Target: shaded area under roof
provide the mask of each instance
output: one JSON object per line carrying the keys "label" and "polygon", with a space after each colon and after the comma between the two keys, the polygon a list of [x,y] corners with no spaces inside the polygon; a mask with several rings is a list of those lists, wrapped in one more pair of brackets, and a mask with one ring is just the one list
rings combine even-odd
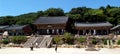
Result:
{"label": "shaded area under roof", "polygon": [[27,26],[28,25],[17,26],[19,25],[15,25],[5,28],[5,30],[20,30]]}
{"label": "shaded area under roof", "polygon": [[66,23],[68,21],[68,17],[64,16],[59,16],[61,17],[40,17],[32,24],[53,24]]}
{"label": "shaded area under roof", "polygon": [[80,27],[95,27],[108,26],[112,26],[112,24],[108,22],[103,22],[91,23],[87,23],[77,22],[76,21],[75,26]]}
{"label": "shaded area under roof", "polygon": [[118,26],[114,26],[113,28],[110,29],[113,30],[120,28],[120,25],[116,25]]}

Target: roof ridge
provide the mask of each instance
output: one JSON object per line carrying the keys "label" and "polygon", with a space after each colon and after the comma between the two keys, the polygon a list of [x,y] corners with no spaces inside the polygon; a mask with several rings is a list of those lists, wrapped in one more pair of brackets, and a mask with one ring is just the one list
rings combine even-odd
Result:
{"label": "roof ridge", "polygon": [[68,17],[66,16],[61,16],[57,17],[59,16],[51,17],[52,16],[48,17],[39,17],[36,21],[35,20],[33,24],[37,23],[38,24],[49,24],[47,23],[53,24],[62,23],[66,23],[68,21]]}
{"label": "roof ridge", "polygon": [[77,23],[81,23],[88,24],[92,24],[103,23],[110,23],[108,22],[74,22]]}
{"label": "roof ridge", "polygon": [[47,18],[51,17],[55,18],[60,17],[69,17],[67,16],[43,16],[38,18],[45,18],[43,17]]}

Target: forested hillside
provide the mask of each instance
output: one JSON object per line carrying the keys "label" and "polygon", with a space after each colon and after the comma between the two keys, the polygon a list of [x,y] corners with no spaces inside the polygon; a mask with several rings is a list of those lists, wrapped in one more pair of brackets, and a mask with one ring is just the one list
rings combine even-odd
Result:
{"label": "forested hillside", "polygon": [[68,12],[66,13],[60,8],[50,8],[44,11],[39,11],[30,13],[22,14],[18,16],[4,16],[0,17],[0,25],[16,25],[14,24],[19,25],[30,24],[39,17],[42,16],[69,16],[69,18],[73,20],[75,23],[75,21],[84,22],[101,22],[108,21],[114,25],[116,25],[120,23],[120,7],[116,7],[108,5],[109,6],[103,7],[98,8],[100,9],[94,9],[85,7],[81,7],[73,8]]}

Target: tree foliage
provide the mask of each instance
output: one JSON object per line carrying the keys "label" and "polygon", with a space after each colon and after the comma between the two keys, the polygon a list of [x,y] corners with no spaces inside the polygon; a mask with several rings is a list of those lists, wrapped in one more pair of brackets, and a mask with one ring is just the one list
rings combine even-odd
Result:
{"label": "tree foliage", "polygon": [[20,44],[26,42],[27,38],[24,36],[12,36],[11,39],[12,42],[16,44]]}
{"label": "tree foliage", "polygon": [[99,42],[97,38],[93,38],[92,43],[93,44],[95,45]]}
{"label": "tree foliage", "polygon": [[66,43],[71,44],[75,43],[74,42],[74,38],[71,33],[66,33],[68,32],[64,33],[64,38]]}
{"label": "tree foliage", "polygon": [[55,38],[54,36],[54,42],[57,43],[61,40],[61,37],[56,36]]}
{"label": "tree foliage", "polygon": [[102,6],[98,9],[94,9],[85,7],[80,7],[72,8],[69,12],[65,13],[64,12],[61,8],[50,8],[44,11],[40,11],[34,12],[23,14],[16,16],[1,16],[0,19],[0,25],[12,25],[16,24],[19,25],[32,24],[35,20],[41,16],[69,16],[70,20],[71,18],[74,23],[75,21],[82,22],[101,22],[108,21],[114,25],[120,24],[120,18],[119,20],[120,16],[120,7],[116,7],[108,5],[106,7]]}
{"label": "tree foliage", "polygon": [[64,11],[62,9],[58,8],[50,8],[45,11],[45,16],[64,16]]}
{"label": "tree foliage", "polygon": [[86,41],[86,37],[81,37],[76,39],[78,40],[76,41],[79,41],[81,43],[85,43]]}
{"label": "tree foliage", "polygon": [[120,45],[120,40],[119,41],[118,39],[117,44]]}
{"label": "tree foliage", "polygon": [[102,39],[103,43],[103,44],[107,45],[107,40],[111,40],[109,39],[104,39],[106,38]]}
{"label": "tree foliage", "polygon": [[9,42],[9,40],[7,39],[5,39],[3,40],[2,41],[3,44],[8,44]]}

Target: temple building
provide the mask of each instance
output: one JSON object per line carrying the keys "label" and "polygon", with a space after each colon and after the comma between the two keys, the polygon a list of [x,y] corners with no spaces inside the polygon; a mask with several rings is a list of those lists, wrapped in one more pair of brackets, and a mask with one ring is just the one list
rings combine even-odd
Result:
{"label": "temple building", "polygon": [[59,16],[61,17],[39,17],[33,24],[33,26],[34,24],[37,29],[37,33],[41,35],[55,35],[59,34],[62,35],[66,30],[68,22],[68,17],[64,16]]}
{"label": "temple building", "polygon": [[10,26],[0,26],[0,35],[2,35],[4,33],[5,29],[6,28]]}
{"label": "temple building", "polygon": [[115,33],[116,35],[119,34],[120,34],[120,25],[118,25],[114,26],[112,29],[111,27],[111,31]]}
{"label": "temple building", "polygon": [[107,22],[103,22],[91,23],[89,22],[85,23],[79,22],[75,22],[74,26],[75,24],[75,28],[76,30],[78,35],[89,35],[87,34],[92,35],[106,35],[110,33],[110,29],[112,25],[111,23]]}
{"label": "temple building", "polygon": [[8,31],[9,35],[12,36],[25,35],[31,35],[32,31],[32,30],[29,25],[23,25],[21,26],[17,25],[14,25],[10,26],[4,29],[7,31]]}

